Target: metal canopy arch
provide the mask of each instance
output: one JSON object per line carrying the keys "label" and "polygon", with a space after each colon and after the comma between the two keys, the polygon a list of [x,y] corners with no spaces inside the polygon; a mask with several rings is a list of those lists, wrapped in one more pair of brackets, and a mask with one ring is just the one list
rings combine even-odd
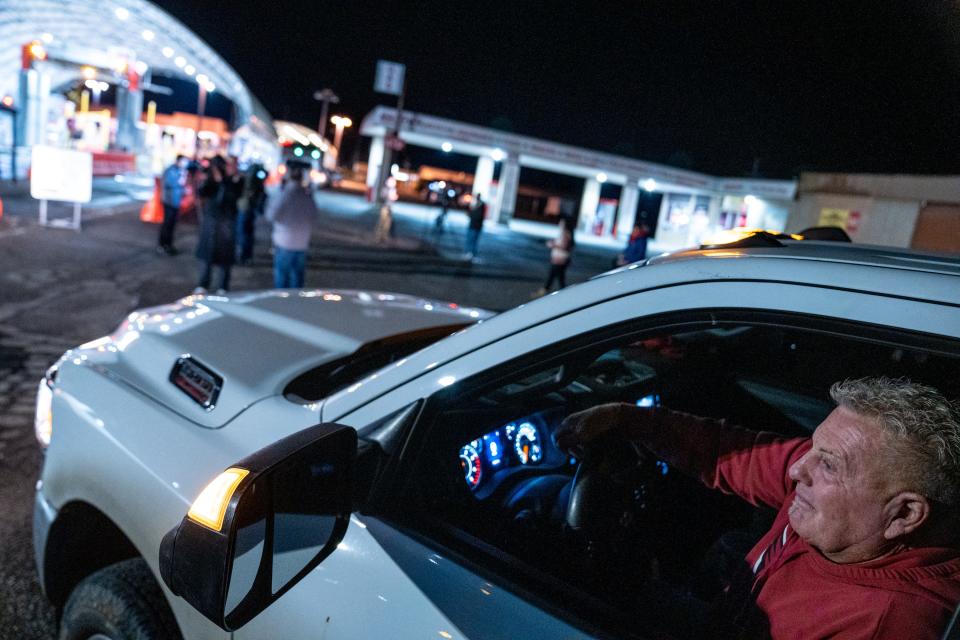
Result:
{"label": "metal canopy arch", "polygon": [[[536,138],[420,113],[404,111],[402,125],[397,136],[407,143],[434,149],[442,149],[444,144],[449,144],[449,149],[460,153],[499,160],[511,155],[522,166],[593,180],[602,173],[606,182],[623,185],[649,179],[655,180],[657,192],[754,195],[759,197],[792,200],[796,192],[796,181],[790,180],[723,178],[646,161]],[[365,116],[360,127],[360,135],[383,138],[395,125],[397,114],[394,108],[379,105]]]}
{"label": "metal canopy arch", "polygon": [[[202,39],[169,14],[145,0],[0,0],[0,95],[16,95],[21,64],[21,46],[31,41],[40,39],[52,50],[62,47],[107,51],[111,48],[120,48],[132,51],[138,60],[147,64],[155,73],[189,80],[197,74],[205,74],[216,87],[216,91],[227,97],[236,105],[238,113],[237,127],[247,123],[264,137],[275,138],[271,117],[234,70]],[[185,67],[190,64],[196,69],[193,75],[187,73],[174,62],[182,55]],[[166,48],[172,49],[172,55],[163,55]]]}

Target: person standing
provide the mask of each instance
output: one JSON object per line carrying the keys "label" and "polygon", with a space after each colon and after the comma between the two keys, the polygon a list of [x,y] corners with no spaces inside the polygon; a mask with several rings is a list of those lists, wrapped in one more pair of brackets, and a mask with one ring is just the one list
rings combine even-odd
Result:
{"label": "person standing", "polygon": [[223,293],[229,290],[231,270],[235,256],[235,234],[237,215],[237,204],[243,189],[243,183],[237,169],[236,159],[232,157],[225,159],[221,156],[216,156],[211,159],[205,180],[199,190],[199,195],[202,200],[202,213],[200,235],[195,256],[200,260],[200,276],[195,293],[204,293],[210,288],[213,266],[217,266],[221,272],[217,293]]}
{"label": "person standing", "polygon": [[274,288],[303,288],[305,278],[306,255],[312,232],[317,220],[319,213],[310,188],[304,185],[305,172],[303,165],[291,163],[288,166],[287,176],[281,192],[277,197],[273,198],[267,208],[266,216],[273,224],[272,238],[274,249]]}
{"label": "person standing", "polygon": [[637,222],[634,226],[626,247],[623,253],[619,256],[616,265],[620,266],[644,260],[646,256],[650,230],[648,226],[641,222]]}
{"label": "person standing", "polygon": [[559,229],[557,238],[548,242],[547,245],[550,249],[550,270],[546,281],[543,287],[534,294],[536,298],[549,292],[555,280],[559,285],[559,289],[565,288],[566,284],[565,274],[571,260],[572,251],[574,247],[573,226],[567,216],[560,216]]}
{"label": "person standing", "polygon": [[237,242],[237,261],[242,265],[248,263],[253,256],[256,215],[262,214],[266,197],[264,186],[264,182],[266,175],[264,167],[259,164],[252,164],[243,175],[243,189],[241,197],[238,203]]}
{"label": "person standing", "polygon": [[487,205],[483,201],[480,193],[476,193],[470,204],[468,212],[469,222],[466,239],[465,251],[469,260],[473,260],[478,250],[478,242],[482,231],[487,209]]}
{"label": "person standing", "polygon": [[161,198],[163,209],[163,220],[160,228],[157,252],[172,256],[178,253],[173,244],[174,229],[177,221],[186,181],[185,169],[189,160],[183,155],[178,155],[174,163],[167,167],[161,175]]}
{"label": "person standing", "polygon": [[439,202],[441,210],[434,222],[434,231],[437,233],[442,234],[444,231],[445,220],[447,216],[451,202],[451,194],[455,195],[454,191],[444,186],[441,190],[439,196]]}

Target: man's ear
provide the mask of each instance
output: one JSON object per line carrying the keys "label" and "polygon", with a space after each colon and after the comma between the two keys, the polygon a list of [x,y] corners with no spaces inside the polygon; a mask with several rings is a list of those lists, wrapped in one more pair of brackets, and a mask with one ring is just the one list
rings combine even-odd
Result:
{"label": "man's ear", "polygon": [[930,514],[930,504],[924,496],[913,492],[905,491],[899,493],[890,500],[887,505],[888,523],[884,533],[885,539],[890,540],[912,533],[925,523]]}

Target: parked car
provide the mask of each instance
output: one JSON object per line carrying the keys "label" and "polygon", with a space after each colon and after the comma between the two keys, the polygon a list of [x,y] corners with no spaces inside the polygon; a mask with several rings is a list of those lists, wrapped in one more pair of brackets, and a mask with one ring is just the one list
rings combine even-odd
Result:
{"label": "parked car", "polygon": [[[361,293],[316,292],[311,300],[330,314],[317,323],[304,299],[286,311],[278,294],[186,299],[171,307],[134,315],[113,335],[67,353],[39,388],[38,433],[48,447],[36,505],[35,540],[41,583],[72,630],[123,629],[108,637],[130,637],[130,620],[157,637],[232,638],[518,638],[650,637],[658,606],[639,596],[652,576],[672,589],[708,598],[722,588],[725,570],[766,530],[771,514],[709,490],[652,458],[607,481],[554,446],[550,436],[566,415],[611,400],[661,406],[796,435],[808,434],[833,409],[826,390],[834,380],[869,375],[906,376],[960,397],[960,260],[897,249],[764,238],[761,246],[688,251],[633,264],[496,316],[435,303],[361,304]],[[403,327],[429,304],[434,310],[423,348],[410,353],[407,333],[358,349],[361,311]],[[434,343],[438,334],[473,320],[480,321]],[[630,454],[610,444],[611,457]]]}

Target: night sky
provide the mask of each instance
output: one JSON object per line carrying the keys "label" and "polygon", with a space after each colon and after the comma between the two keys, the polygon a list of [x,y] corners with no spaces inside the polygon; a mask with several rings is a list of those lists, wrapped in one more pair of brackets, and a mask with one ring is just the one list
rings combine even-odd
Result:
{"label": "night sky", "polygon": [[[526,2],[388,2],[342,1],[200,2],[193,0],[154,0],[208,42],[232,65],[273,115],[315,126],[320,111],[312,92],[327,85],[342,97],[338,110],[357,121],[374,106],[396,100],[372,92],[375,61],[380,58],[407,64],[408,106],[412,110],[716,174],[788,178],[803,170],[960,174],[960,3],[917,0],[746,2],[625,0],[618,3]],[[344,147],[349,158],[357,135],[354,127]]]}

